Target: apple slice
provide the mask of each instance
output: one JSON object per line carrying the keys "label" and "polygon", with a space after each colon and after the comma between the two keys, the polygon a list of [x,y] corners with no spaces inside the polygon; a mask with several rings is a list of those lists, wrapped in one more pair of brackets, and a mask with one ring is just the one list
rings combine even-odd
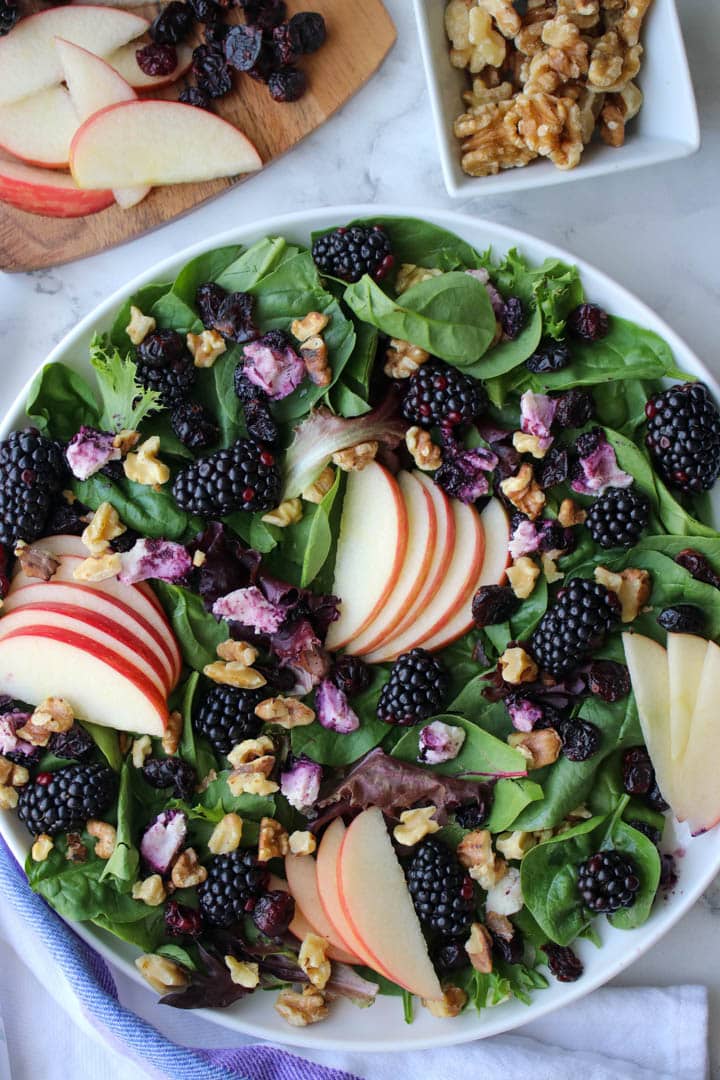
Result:
{"label": "apple slice", "polygon": [[128,668],[137,670],[155,686],[159,693],[166,696],[169,691],[169,685],[162,667],[154,652],[146,647],[137,637],[126,630],[113,620],[90,610],[58,603],[48,604],[34,604],[18,609],[0,618],[0,639],[20,628],[39,625],[90,635],[95,642],[117,652],[123,659]]}
{"label": "apple slice", "polygon": [[686,749],[681,761],[679,776],[675,794],[671,804],[679,820],[686,821],[693,836],[707,831],[720,821],[720,789],[717,776],[717,763],[720,758],[720,725],[718,721],[718,700],[720,696],[720,646],[709,640],[689,730]]}
{"label": "apple slice", "polygon": [[484,541],[483,557],[478,577],[471,586],[460,608],[444,627],[430,638],[422,642],[422,647],[430,651],[440,650],[459,638],[473,627],[472,601],[479,588],[491,584],[500,584],[504,579],[507,566],[510,560],[508,548],[510,537],[510,524],[505,510],[497,499],[492,499],[481,512],[480,519]]}
{"label": "apple slice", "polygon": [[338,876],[340,899],[343,911],[358,938],[362,941],[375,966],[381,964],[393,981],[426,1000],[440,1000],[443,995],[401,867],[396,855],[381,811],[375,807],[361,812],[348,828],[343,841],[338,866]]}
{"label": "apple slice", "polygon": [[167,724],[168,712],[166,701],[151,683],[128,665],[118,653],[105,648],[86,635],[60,631],[56,628],[39,626],[22,628],[0,640],[0,692],[30,703],[37,703],[49,696],[58,695],[68,700],[77,716],[118,730],[161,737]]}
{"label": "apple slice", "polygon": [[686,749],[708,647],[708,641],[695,635],[676,633],[668,633],[667,638],[667,652],[669,676],[670,716],[670,750],[672,759],[676,761],[682,757]]}
{"label": "apple slice", "polygon": [[51,581],[13,589],[3,602],[2,612],[3,618],[16,610],[35,604],[65,604],[96,613],[117,624],[123,629],[140,640],[145,647],[150,650],[163,669],[165,681],[169,690],[174,687],[177,675],[172,655],[155,628],[127,605],[113,597],[91,587],[78,584],[55,582]]}
{"label": "apple slice", "polygon": [[159,76],[149,76],[144,73],[137,62],[136,54],[139,46],[136,42],[131,42],[105,58],[107,63],[135,90],[142,93],[160,88],[171,84],[179,79],[190,68],[192,61],[192,49],[183,43],[175,46],[178,62],[176,67],[170,74]]}
{"label": "apple slice", "polygon": [[70,218],[93,214],[106,209],[114,203],[114,196],[110,190],[82,191],[69,175],[27,165],[17,161],[12,161],[0,156],[0,200],[25,212],[47,217]]}
{"label": "apple slice", "polygon": [[400,575],[408,543],[408,521],[406,507],[397,481],[382,465],[372,462],[362,470],[349,472],[348,476],[337,545],[333,594],[340,598],[340,616],[330,627],[326,641],[329,651],[341,649],[360,635],[384,607]]}
{"label": "apple slice", "polygon": [[452,558],[444,579],[437,591],[417,617],[412,625],[366,657],[369,662],[376,663],[392,660],[431,639],[446,627],[461,608],[478,577],[482,565],[484,544],[483,533],[479,515],[475,509],[456,500],[451,500],[451,504],[455,527],[455,543]]}
{"label": "apple slice", "polygon": [[[348,921],[342,908],[338,886],[338,862],[341,848],[346,832],[346,828],[341,818],[336,818],[327,828],[322,838],[317,852],[316,867],[318,893],[323,913],[334,930],[338,939],[343,943],[343,947],[349,954],[359,956],[364,964],[372,966],[369,957]],[[383,968],[375,968],[382,974],[387,974]]]}
{"label": "apple slice", "polygon": [[22,19],[14,28],[12,33],[0,38],[0,105],[15,101],[61,82],[63,78],[62,68],[54,44],[54,38],[61,37],[101,56],[114,52],[123,45],[147,31],[149,24],[147,20],[137,15],[119,9],[89,5],[80,5],[48,9]]}
{"label": "apple slice", "polygon": [[659,787],[664,797],[674,808],[676,803],[675,786],[675,771],[672,764],[670,704],[668,660],[666,650],[654,640],[639,634],[625,632],[622,636],[624,649],[644,739],[654,767]]}
{"label": "apple slice", "polygon": [[[61,38],[55,38],[55,45],[59,55],[65,79],[74,108],[81,124],[99,110],[117,103],[136,99],[137,95],[130,85],[110,66],[99,57],[76,45]],[[115,199],[122,208],[132,207],[144,199],[151,189],[148,185],[114,189]]]}
{"label": "apple slice", "polygon": [[363,632],[352,639],[345,651],[351,655],[362,655],[381,645],[389,638],[417,596],[427,577],[434,553],[437,534],[437,519],[432,498],[427,490],[410,472],[400,472],[396,478],[405,504],[408,524],[408,538],[405,558],[398,578],[382,610]]}
{"label": "apple slice", "polygon": [[239,129],[209,111],[176,102],[156,100],[136,100],[113,105],[91,116],[76,133],[70,148],[70,168],[75,181],[83,188],[114,188],[148,184],[152,186],[208,180],[253,172],[262,167],[262,161],[255,147]]}
{"label": "apple slice", "polygon": [[29,164],[33,164],[48,169],[67,168],[70,143],[79,125],[77,114],[67,91],[62,86],[54,86],[14,102],[0,106],[0,147]]}
{"label": "apple slice", "polygon": [[289,854],[285,859],[285,871],[289,888],[296,902],[296,911],[301,913],[310,928],[329,942],[330,948],[328,955],[333,959],[350,964],[358,964],[363,962],[359,957],[346,949],[343,940],[325,914],[320,900],[315,859],[309,856],[296,856]]}

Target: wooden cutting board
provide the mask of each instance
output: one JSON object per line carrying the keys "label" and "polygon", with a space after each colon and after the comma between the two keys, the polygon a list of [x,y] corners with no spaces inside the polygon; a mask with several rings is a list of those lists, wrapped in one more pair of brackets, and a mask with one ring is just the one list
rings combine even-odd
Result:
{"label": "wooden cutting board", "polygon": [[[300,65],[308,76],[308,90],[300,101],[290,104],[274,103],[265,86],[245,75],[236,75],[234,92],[214,104],[218,114],[241,128],[256,145],[265,165],[279,157],[319,126],[348,101],[376,71],[396,39],[395,27],[380,0],[288,0],[289,14],[306,9],[323,13],[329,33],[326,44],[315,54],[301,58]],[[209,200],[246,179],[262,185],[263,177],[261,173],[245,177],[155,188],[141,204],[126,211],[116,206],[82,218],[61,219],[32,215],[0,202],[0,270],[23,271],[60,264],[102,251],[143,234]],[[183,79],[169,87],[155,92],[154,96],[175,99],[187,80]],[[152,20],[161,5],[151,4],[133,10]],[[49,6],[39,0],[27,0],[26,7],[34,11]],[[292,177],[288,173],[288,209],[292,204]],[[243,21],[235,9],[227,22]],[[322,150],[318,148],[317,168],[323,169]]]}

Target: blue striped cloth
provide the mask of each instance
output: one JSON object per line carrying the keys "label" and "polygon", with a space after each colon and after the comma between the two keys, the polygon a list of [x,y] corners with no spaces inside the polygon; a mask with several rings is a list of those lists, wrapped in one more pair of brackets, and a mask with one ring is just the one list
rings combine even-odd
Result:
{"label": "blue striped cloth", "polygon": [[147,1072],[177,1080],[358,1080],[349,1073],[311,1063],[284,1051],[266,1045],[244,1046],[234,1049],[209,1050],[182,1046],[172,1041],[121,1004],[115,982],[108,966],[28,885],[24,872],[0,837],[0,891],[6,903],[10,903],[30,932],[35,935],[62,971],[87,1020],[112,1048],[135,1058]]}

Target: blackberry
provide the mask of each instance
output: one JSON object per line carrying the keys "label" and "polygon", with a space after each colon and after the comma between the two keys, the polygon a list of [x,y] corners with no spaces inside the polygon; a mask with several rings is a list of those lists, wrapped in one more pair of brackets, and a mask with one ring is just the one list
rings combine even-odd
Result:
{"label": "blackberry", "polygon": [[302,70],[290,67],[286,67],[272,73],[268,81],[268,89],[273,100],[280,103],[290,103],[300,99],[307,88],[307,78]]}
{"label": "blackberry", "polygon": [[39,434],[36,429],[28,428],[10,434],[0,445],[0,542],[13,548],[18,540],[33,541],[41,535],[54,498],[62,485],[66,469],[63,455],[57,444]]}
{"label": "blackberry", "polygon": [[447,938],[457,938],[467,933],[473,920],[474,906],[474,893],[472,881],[461,866],[453,852],[445,845],[434,839],[427,839],[418,844],[406,867],[406,879],[417,915],[426,931]]}
{"label": "blackberry", "polygon": [[663,830],[655,827],[649,823],[638,819],[629,819],[627,824],[645,836],[658,848],[662,839],[662,834]]}
{"label": "blackberry", "polygon": [[254,398],[246,403],[244,407],[245,424],[249,435],[252,439],[274,446],[279,441],[280,433],[276,422],[273,417],[267,402],[258,398]]}
{"label": "blackberry", "polygon": [[699,636],[704,636],[705,628],[705,612],[695,605],[682,603],[665,608],[657,617],[658,624],[667,632],[693,634]]}
{"label": "blackberry", "polygon": [[640,886],[640,880],[635,866],[631,859],[614,850],[595,853],[579,867],[577,885],[579,894],[585,906],[593,912],[610,914],[633,905]]}
{"label": "blackberry", "polygon": [[139,67],[144,74],[151,77],[169,75],[175,70],[178,64],[177,53],[173,45],[150,43],[136,50],[136,61]]}
{"label": "blackberry", "polygon": [[230,686],[217,685],[210,689],[197,710],[193,720],[194,729],[208,739],[216,753],[221,756],[227,755],[235,745],[246,739],[255,738],[262,730],[262,721],[254,714],[255,707],[269,695],[263,691],[238,689]]}
{"label": "blackberry", "polygon": [[281,476],[273,453],[247,439],[239,439],[234,444],[185,467],[177,476],[173,485],[173,494],[179,506],[188,512],[212,518],[225,516],[239,510],[251,511],[272,509],[280,502]]}
{"label": "blackberry", "polygon": [[242,919],[244,915],[251,912],[268,884],[269,871],[260,865],[251,851],[245,850],[217,856],[209,863],[207,880],[199,887],[200,912],[205,922],[213,926],[226,927]]}
{"label": "blackberry", "polygon": [[659,471],[666,482],[687,493],[698,493],[711,488],[720,473],[720,413],[712,400],[706,387],[700,383],[677,385],[650,399],[645,407],[648,424],[647,445]]}
{"label": "blackberry", "polygon": [[545,339],[538,348],[526,361],[526,366],[533,374],[544,374],[558,371],[566,367],[571,362],[571,354],[565,342],[552,339]]}
{"label": "blackberry", "polygon": [[185,342],[181,335],[175,331],[167,329],[159,329],[148,334],[136,350],[137,376],[142,385],[157,392],[163,405],[168,408],[173,408],[185,401],[196,381],[196,371],[192,357],[186,348]]}
{"label": "blackberry", "polygon": [[590,721],[579,718],[563,721],[557,729],[561,737],[563,755],[569,760],[575,762],[586,761],[596,754],[601,745],[602,737],[600,729]]}
{"label": "blackberry", "polygon": [[633,547],[639,540],[648,523],[650,510],[649,498],[632,487],[626,489],[610,488],[601,496],[595,500],[588,511],[586,523],[594,541],[605,549],[616,547],[627,548]]}
{"label": "blackberry", "polygon": [[520,602],[509,586],[489,585],[480,587],[474,595],[472,603],[472,614],[475,626],[479,628],[504,622],[514,615],[520,606]]}
{"label": "blackberry", "polygon": [[573,982],[578,980],[584,972],[583,964],[573,950],[568,946],[561,946],[549,941],[541,948],[546,955],[550,971],[559,982]]}
{"label": "blackberry", "polygon": [[51,836],[70,831],[81,831],[88,819],[100,817],[108,810],[116,795],[117,787],[115,774],[106,766],[99,764],[73,764],[49,773],[42,773],[19,790],[18,815],[31,833],[36,836],[45,833]]}
{"label": "blackberry", "polygon": [[381,225],[365,226],[355,225],[336,229],[316,239],[312,248],[313,261],[321,272],[350,283],[358,281],[365,273],[377,280],[382,280],[395,265],[389,237]]}
{"label": "blackberry", "polygon": [[325,20],[320,13],[306,11],[293,15],[288,24],[290,40],[296,53],[303,54],[309,54],[318,50],[325,42],[327,35]]}
{"label": "blackberry", "polygon": [[19,7],[11,0],[0,0],[0,36],[7,35],[13,28],[19,19],[20,15]]}
{"label": "blackberry", "polygon": [[401,408],[403,416],[412,423],[427,428],[437,425],[447,427],[474,420],[484,411],[487,405],[487,397],[483,387],[477,380],[440,361],[423,364],[408,381]]}
{"label": "blackberry", "polygon": [[331,677],[335,685],[349,697],[355,696],[364,691],[369,686],[372,676],[371,668],[359,657],[347,655],[341,655],[336,658]]}
{"label": "blackberry", "polygon": [[193,9],[190,5],[177,0],[171,0],[156,17],[150,27],[149,34],[155,44],[175,45],[183,41],[192,31],[195,20]]}
{"label": "blackberry", "polygon": [[439,661],[424,649],[417,648],[399,657],[393,665],[389,680],[383,688],[377,707],[377,717],[385,722],[402,726],[412,726],[425,719],[442,711],[445,704],[449,688],[449,678],[445,669]]}
{"label": "blackberry", "polygon": [[171,415],[171,425],[174,433],[180,441],[188,448],[192,450],[200,450],[217,443],[219,436],[219,429],[213,418],[207,409],[197,402],[185,401],[176,406]]}
{"label": "blackberry", "polygon": [[607,313],[597,305],[587,302],[580,305],[571,312],[567,320],[567,325],[569,329],[575,336],[588,343],[592,343],[606,337],[609,331],[609,319]]}
{"label": "blackberry", "polygon": [[559,677],[566,674],[590,653],[601,645],[607,632],[619,618],[619,605],[616,597],[603,586],[589,579],[574,579],[559,592],[554,604],[549,607],[531,638],[530,651],[541,668],[552,675]]}

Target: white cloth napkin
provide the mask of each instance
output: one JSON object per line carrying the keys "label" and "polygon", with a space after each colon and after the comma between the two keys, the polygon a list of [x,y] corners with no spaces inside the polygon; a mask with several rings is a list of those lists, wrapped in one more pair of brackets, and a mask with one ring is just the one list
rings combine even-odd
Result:
{"label": "white cloth napkin", "polygon": [[[683,986],[669,989],[602,989],[569,1008],[525,1026],[517,1032],[454,1048],[392,1055],[349,1054],[288,1050],[304,1059],[369,1080],[435,1080],[464,1074],[490,1080],[614,1080],[707,1080],[707,993],[704,987]],[[159,1080],[158,1072],[126,1057],[100,1027],[87,1021],[68,982],[44,946],[7,902],[0,906],[0,1004],[13,1080],[63,1080],[75,1076],[88,1080],[139,1080],[144,1076]],[[189,1013],[157,1008],[151,994],[115,972],[121,1001],[177,1043],[210,1049],[251,1043]],[[0,1059],[0,1080],[8,1078]],[[312,1077],[311,1066],[302,1075]]]}

